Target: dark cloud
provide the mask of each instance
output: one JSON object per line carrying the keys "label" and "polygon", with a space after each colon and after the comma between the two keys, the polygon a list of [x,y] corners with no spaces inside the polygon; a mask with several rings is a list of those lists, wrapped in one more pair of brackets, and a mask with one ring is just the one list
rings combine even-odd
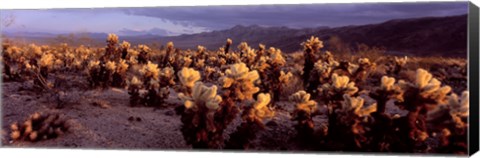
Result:
{"label": "dark cloud", "polygon": [[181,7],[136,8],[121,8],[126,13],[132,15],[136,15],[160,18],[184,26],[195,26],[204,27],[212,30],[229,28],[235,25],[249,25],[278,26],[284,26],[298,28],[325,26],[336,27],[334,26],[357,25],[382,22],[391,19],[433,16],[443,16],[463,14],[467,13],[468,9],[468,2],[432,2],[430,3],[368,3],[346,4],[310,4],[288,5],[267,5],[245,6],[203,6]]}

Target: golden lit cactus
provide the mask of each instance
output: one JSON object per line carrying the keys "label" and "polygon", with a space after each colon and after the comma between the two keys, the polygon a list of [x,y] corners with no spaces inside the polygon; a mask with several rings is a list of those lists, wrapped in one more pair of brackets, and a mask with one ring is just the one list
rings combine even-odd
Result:
{"label": "golden lit cactus", "polygon": [[359,97],[352,97],[346,94],[343,96],[344,100],[344,101],[339,108],[336,109],[336,113],[340,116],[340,120],[343,122],[348,122],[349,119],[353,119],[353,118],[369,116],[371,112],[375,112],[377,107],[376,104],[371,105],[367,107],[364,106],[364,99]]}
{"label": "golden lit cactus", "polygon": [[315,125],[313,119],[314,114],[317,109],[317,104],[314,100],[310,100],[310,94],[302,90],[295,93],[289,97],[290,101],[294,102],[296,107],[292,115],[292,120],[297,121],[297,122],[294,126],[298,133],[297,132],[297,137],[298,137],[304,141],[309,142],[311,142],[314,134],[315,128],[314,130]]}
{"label": "golden lit cactus", "polygon": [[279,80],[281,84],[285,84],[289,83],[289,82],[293,76],[294,75],[290,72],[286,73],[283,71],[281,71],[280,74]]}
{"label": "golden lit cactus", "polygon": [[316,52],[320,49],[324,47],[322,41],[320,41],[318,37],[311,36],[307,41],[302,43],[301,45],[303,46],[304,51],[309,51]]}
{"label": "golden lit cactus", "polygon": [[322,91],[328,96],[336,96],[335,98],[340,99],[337,97],[342,96],[343,96],[343,94],[353,95],[354,94],[358,91],[358,89],[355,85],[355,82],[350,82],[349,77],[347,76],[340,76],[335,73],[334,73],[331,78],[331,83],[327,83],[322,85],[320,89]]}
{"label": "golden lit cactus", "polygon": [[364,99],[360,97],[353,97],[347,94],[343,94],[343,102],[335,110],[335,117],[331,118],[336,120],[334,121],[329,121],[329,128],[328,135],[335,140],[340,142],[350,148],[361,148],[365,145],[367,141],[366,134],[368,130],[370,122],[368,118],[370,118],[370,114],[376,111],[377,106],[374,104],[367,106],[364,105]]}
{"label": "golden lit cactus", "polygon": [[182,133],[185,140],[186,140],[187,144],[191,144],[193,148],[218,148],[221,143],[223,142],[223,138],[220,136],[224,129],[217,129],[216,123],[215,116],[220,107],[220,103],[222,102],[222,98],[217,94],[217,88],[215,85],[210,87],[205,86],[202,82],[196,82],[192,90],[192,95],[181,93],[178,94],[178,97],[184,101],[185,111],[182,113],[181,120],[183,124],[181,128]]}
{"label": "golden lit cactus", "polygon": [[43,50],[42,52],[41,47],[34,44],[30,44],[29,46],[28,44],[28,49],[27,51],[30,57],[39,57],[43,54]]}
{"label": "golden lit cactus", "polygon": [[53,54],[43,54],[40,59],[38,64],[39,64],[40,67],[43,67],[48,69],[52,68],[53,65],[55,61],[54,56]]}
{"label": "golden lit cactus", "polygon": [[224,48],[223,49],[225,55],[228,54],[231,44],[232,46],[233,41],[229,38],[226,40],[226,44]]}
{"label": "golden lit cactus", "polygon": [[278,66],[284,66],[286,64],[286,60],[284,58],[282,53],[280,49],[276,49],[272,47],[272,48],[269,49],[269,53],[270,55],[269,60],[270,58],[269,62],[270,64]]}
{"label": "golden lit cactus", "polygon": [[129,66],[126,62],[126,60],[121,59],[118,64],[117,68],[117,72],[121,74],[125,74],[129,67]]}
{"label": "golden lit cactus", "polygon": [[28,117],[22,124],[17,123],[19,122],[12,123],[10,126],[11,131],[10,136],[13,141],[27,140],[34,142],[43,140],[56,138],[61,136],[68,132],[71,125],[68,122],[68,120],[65,115],[57,114],[43,114],[36,112]]}
{"label": "golden lit cactus", "polygon": [[314,68],[316,72],[316,74],[318,74],[319,79],[320,83],[324,82],[328,80],[332,74],[333,70],[339,65],[334,65],[335,63],[333,65],[328,63],[321,60],[319,60],[314,64]]}
{"label": "golden lit cactus", "polygon": [[401,67],[405,66],[408,60],[408,58],[406,55],[404,58],[400,58],[394,57],[395,64],[400,66]]}
{"label": "golden lit cactus", "polygon": [[214,85],[210,87],[205,86],[202,82],[196,82],[192,90],[192,95],[190,96],[186,95],[183,93],[179,93],[178,95],[184,102],[185,107],[188,111],[190,109],[194,111],[198,111],[199,109],[204,108],[208,109],[208,113],[209,118],[213,120],[213,115],[215,111],[219,108],[219,104],[222,100],[222,98],[218,95],[217,94],[217,87]]}
{"label": "golden lit cactus", "polygon": [[238,46],[237,48],[242,51],[246,52],[248,48],[250,48],[247,42],[241,42]]}
{"label": "golden lit cactus", "polygon": [[130,96],[130,106],[135,106],[139,104],[141,99],[141,96],[140,91],[142,87],[143,83],[141,80],[140,80],[135,76],[133,76],[131,80],[126,82],[128,89],[128,93]]}
{"label": "golden lit cactus", "polygon": [[468,132],[469,124],[468,126],[469,104],[469,91],[464,91],[460,97],[454,93],[448,96],[448,103],[438,106],[433,110],[428,113],[427,120],[429,124],[428,128],[430,132],[439,132],[439,134],[432,135],[439,139],[440,143],[439,150],[446,152],[457,153],[461,153],[465,154],[468,150]]}
{"label": "golden lit cactus", "polygon": [[400,80],[399,84],[404,91],[403,97],[403,101],[398,104],[403,107],[410,112],[407,114],[408,130],[408,138],[410,138],[410,144],[423,141],[429,136],[424,134],[427,132],[426,122],[426,118],[428,111],[439,104],[445,103],[447,94],[451,91],[451,86],[441,86],[441,82],[436,79],[427,71],[423,69],[417,69],[414,83],[411,83]]}
{"label": "golden lit cactus", "polygon": [[306,112],[307,114],[311,114],[315,111],[317,110],[317,102],[313,101],[315,100],[310,100],[311,95],[308,93],[302,90],[295,93],[289,97],[289,100],[295,103],[296,105],[296,110],[300,110]]}
{"label": "golden lit cactus", "polygon": [[262,57],[261,56],[253,66],[252,69],[253,69],[257,70],[261,72],[265,72],[267,69],[271,67],[268,63],[267,58],[268,57],[263,56]]}
{"label": "golden lit cactus", "polygon": [[117,35],[115,34],[111,34],[113,33],[109,34],[108,33],[107,42],[113,44],[119,43],[118,42],[119,40]]}
{"label": "golden lit cactus", "polygon": [[[454,93],[452,93],[449,97],[448,95],[448,100],[445,104],[438,106],[428,114],[428,121],[437,121],[435,122],[441,121],[441,123],[450,122],[454,123],[456,128],[462,128],[466,127],[466,121],[469,115],[469,93],[468,91],[464,91],[460,97]],[[443,120],[441,119],[445,119],[444,115],[449,115],[451,116],[449,120]]]}
{"label": "golden lit cactus", "polygon": [[116,63],[112,61],[108,61],[105,65],[106,69],[110,72],[112,73],[115,72],[116,68]]}
{"label": "golden lit cactus", "polygon": [[380,87],[377,87],[372,90],[369,94],[369,96],[377,101],[377,113],[382,115],[385,111],[386,107],[386,102],[390,100],[390,99],[394,99],[398,101],[403,101],[403,91],[399,85],[400,84],[395,84],[395,78],[386,76],[383,76],[381,79]]}
{"label": "golden lit cactus", "polygon": [[143,64],[148,62],[149,61],[151,49],[148,46],[144,45],[139,45],[137,46],[139,50],[138,59],[137,59],[139,63]]}
{"label": "golden lit cactus", "polygon": [[311,71],[313,70],[315,62],[317,61],[317,57],[316,55],[320,50],[323,46],[323,42],[318,39],[317,37],[311,36],[311,38],[301,44],[303,46],[304,52],[303,59],[304,57],[304,64],[302,77],[303,81],[303,85],[306,90],[307,88],[307,92],[311,93],[315,93],[315,88],[319,85],[315,82],[311,83],[310,81]]}
{"label": "golden lit cactus", "polygon": [[236,64],[230,65],[230,69],[225,70],[225,76],[221,78],[219,78],[223,88],[228,89],[230,90],[231,94],[231,96],[235,98],[235,100],[239,100],[252,99],[253,94],[254,94],[260,91],[260,89],[259,88],[255,86],[255,82],[259,81],[259,75],[257,71],[256,70],[250,71],[246,64],[242,63],[240,63]]}
{"label": "golden lit cactus", "polygon": [[157,64],[151,63],[149,60],[148,63],[145,65],[139,70],[141,74],[142,74],[145,79],[151,79],[158,80],[159,75],[160,73],[160,69],[159,69]]}
{"label": "golden lit cactus", "polygon": [[257,97],[256,101],[250,106],[244,107],[244,111],[242,113],[242,123],[237,127],[236,131],[230,134],[230,139],[226,142],[225,149],[248,149],[252,147],[251,141],[255,139],[259,131],[265,129],[264,120],[268,118],[272,118],[274,116],[275,112],[269,109],[268,106],[271,102],[271,98],[270,94],[266,93],[260,93]]}
{"label": "golden lit cactus", "polygon": [[131,46],[131,44],[129,42],[125,41],[124,40],[121,44],[121,48],[124,50],[128,50]]}
{"label": "golden lit cactus", "polygon": [[121,59],[125,60],[126,58],[127,60],[127,54],[128,56],[131,45],[129,42],[125,41],[123,41],[120,46],[122,54],[121,57]]}
{"label": "golden lit cactus", "polygon": [[182,70],[178,72],[178,77],[182,86],[183,92],[190,94],[195,82],[199,81],[201,78],[200,72],[192,68],[188,68],[184,67]]}
{"label": "golden lit cactus", "polygon": [[94,69],[99,69],[100,67],[100,61],[96,60],[93,60],[89,61],[89,62],[87,66],[87,69],[91,70]]}
{"label": "golden lit cactus", "polygon": [[443,103],[445,100],[446,95],[451,91],[451,87],[449,86],[441,86],[441,82],[437,79],[432,76],[429,72],[423,69],[417,69],[415,81],[413,84],[401,81],[402,85],[401,83],[402,88],[406,89],[408,88],[412,88],[418,91],[418,95],[423,99],[431,100],[439,103]]}
{"label": "golden lit cactus", "polygon": [[171,67],[166,67],[162,69],[160,74],[162,85],[167,86],[171,86],[175,85],[174,76],[175,78],[175,72],[173,68]]}
{"label": "golden lit cactus", "polygon": [[274,113],[274,112],[270,110],[267,106],[269,104],[270,104],[271,99],[270,94],[260,93],[257,97],[257,99],[255,103],[253,105],[253,109],[248,115],[249,118],[255,119],[260,121],[261,120],[265,118],[272,117],[273,117]]}
{"label": "golden lit cactus", "polygon": [[203,69],[205,66],[205,59],[199,59],[199,61],[198,59],[196,63],[195,61],[195,67],[198,69]]}
{"label": "golden lit cactus", "polygon": [[468,117],[469,115],[469,93],[468,91],[464,91],[461,96],[462,97],[458,98],[458,95],[454,94],[454,93],[450,95],[450,96],[448,99],[448,105],[450,109],[450,113],[452,116],[461,117]]}

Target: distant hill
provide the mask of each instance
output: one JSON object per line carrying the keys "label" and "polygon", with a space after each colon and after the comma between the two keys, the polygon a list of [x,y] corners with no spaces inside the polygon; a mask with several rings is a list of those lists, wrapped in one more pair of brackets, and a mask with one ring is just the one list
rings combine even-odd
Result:
{"label": "distant hill", "polygon": [[[278,48],[287,53],[301,50],[300,43],[304,41],[312,35],[318,37],[328,45],[328,40],[333,37],[338,37],[347,46],[353,47],[358,43],[362,43],[372,46],[381,46],[387,48],[388,52],[400,54],[424,56],[433,56],[466,57],[467,45],[467,15],[457,15],[459,16],[439,17],[430,17],[406,19],[397,19],[375,24],[338,27],[334,28],[322,27],[302,29],[295,29],[284,27],[264,27],[256,25],[246,26],[238,25],[226,30],[208,32],[186,35],[164,37],[156,35],[120,36],[120,40],[126,40],[134,44],[149,44],[156,43],[164,44],[172,40],[177,48],[188,49],[195,49],[197,45],[202,45],[210,49],[217,49],[223,46],[227,38],[231,38],[234,42],[234,49],[242,41],[248,42],[251,46],[256,47],[260,43],[264,44],[268,47],[273,46]],[[93,42],[103,43],[107,35],[103,33],[84,33],[83,37],[87,36]],[[53,35],[47,34],[36,33],[32,38],[38,41],[44,34],[46,38]],[[26,33],[17,36],[28,36]],[[82,37],[77,34],[76,37]]]}
{"label": "distant hill", "polygon": [[292,29],[284,27],[273,27],[269,28],[257,26],[236,26],[228,30],[216,31],[205,33],[172,37],[166,37],[152,40],[158,40],[163,43],[173,41],[177,47],[186,48],[195,48],[196,45],[203,45],[210,49],[216,49],[225,43],[225,39],[230,38],[237,44],[243,41],[248,42],[251,46],[255,46],[260,43],[279,48],[285,52],[293,52],[301,49],[300,43],[304,41],[311,36],[316,36],[325,41],[334,36],[339,37],[345,44],[352,47],[359,43],[363,43],[372,46],[382,46],[391,52],[399,52],[402,54],[408,54],[422,56],[438,55],[441,56],[466,57],[467,45],[467,15],[458,15],[460,16],[440,17],[430,17],[410,19],[400,19],[387,21],[382,23],[357,26],[351,26],[332,28],[323,27],[319,28],[301,29]]}

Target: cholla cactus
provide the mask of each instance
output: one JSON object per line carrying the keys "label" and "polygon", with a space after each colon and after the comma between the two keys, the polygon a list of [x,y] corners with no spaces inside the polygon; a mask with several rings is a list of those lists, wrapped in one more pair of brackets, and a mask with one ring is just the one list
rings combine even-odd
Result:
{"label": "cholla cactus", "polygon": [[234,98],[234,100],[239,100],[241,101],[247,99],[252,99],[253,94],[254,94],[260,91],[260,89],[259,88],[255,86],[255,82],[259,81],[259,75],[257,71],[256,70],[250,71],[248,67],[244,63],[240,63],[238,64],[234,64],[230,66],[230,69],[225,70],[225,76],[219,79],[224,89],[229,89],[230,91],[230,96]]}
{"label": "cholla cactus", "polygon": [[250,141],[256,138],[256,134],[259,130],[263,130],[265,127],[263,123],[264,119],[274,117],[274,111],[272,111],[268,108],[268,104],[270,104],[271,99],[270,94],[260,93],[257,97],[256,103],[255,101],[252,106],[246,107],[245,108],[242,114],[242,120],[243,118],[242,124],[238,127],[236,131],[230,135],[230,138],[228,142],[226,142],[226,149],[247,149],[251,147]]}
{"label": "cholla cactus", "polygon": [[121,45],[121,49],[122,53],[121,59],[125,60],[126,58],[127,60],[127,57],[129,50],[131,46],[131,44],[129,42],[125,41],[123,41]]}
{"label": "cholla cactus", "polygon": [[225,55],[228,54],[230,47],[232,44],[233,43],[231,39],[229,37],[226,41],[226,44],[224,48],[224,53]]}
{"label": "cholla cactus", "polygon": [[447,86],[441,86],[441,82],[434,78],[432,76],[428,71],[421,69],[417,69],[415,83],[409,83],[402,80],[398,82],[399,84],[405,92],[403,101],[400,105],[403,105],[409,112],[406,117],[407,117],[408,127],[408,136],[411,140],[411,144],[424,141],[429,135],[425,136],[427,131],[426,122],[426,117],[427,113],[431,107],[440,104],[444,103],[446,99],[446,95],[451,91],[451,87]]}
{"label": "cholla cactus", "polygon": [[195,61],[195,67],[198,69],[203,69],[205,66],[205,59],[199,59],[199,61],[198,59],[196,63]]}
{"label": "cholla cactus", "polygon": [[67,121],[69,120],[63,115],[57,114],[41,114],[37,112],[27,118],[22,125],[16,122],[10,125],[11,132],[10,136],[12,140],[16,141],[21,140],[28,140],[34,142],[49,139],[56,138],[65,134],[69,130],[70,126]]}
{"label": "cholla cactus", "polygon": [[369,107],[364,107],[364,99],[359,97],[351,97],[350,95],[346,94],[344,96],[343,94],[344,101],[338,109],[336,109],[336,113],[338,114],[340,122],[345,123],[349,123],[351,119],[360,118],[367,116],[371,115],[369,114],[376,111],[376,104],[368,106]]}
{"label": "cholla cactus", "polygon": [[185,94],[188,95],[190,94],[195,83],[196,82],[201,79],[200,72],[195,70],[191,68],[185,68],[185,67],[179,72],[178,73],[178,77],[182,85],[182,89]]}
{"label": "cholla cactus", "polygon": [[101,60],[105,62],[107,60],[115,60],[117,57],[117,49],[118,51],[117,45],[119,41],[118,36],[114,34],[108,34],[107,41],[106,39],[107,45],[105,55],[103,56]]}
{"label": "cholla cactus", "polygon": [[121,74],[125,74],[129,67],[129,66],[126,62],[126,60],[122,60],[124,59],[120,60],[118,64],[117,63],[117,67],[116,71]]}
{"label": "cholla cactus", "polygon": [[350,82],[349,77],[345,76],[340,76],[335,73],[334,73],[331,78],[331,83],[327,83],[322,85],[320,89],[320,91],[324,92],[324,94],[327,98],[331,98],[335,100],[341,100],[341,98],[344,94],[353,95],[357,93],[358,89],[355,85],[355,82]]}
{"label": "cholla cactus", "polygon": [[[394,60],[387,65],[387,71],[389,74],[393,74],[398,75],[399,73],[406,64],[408,60],[408,57],[406,56],[402,58],[394,57]],[[389,64],[392,63],[394,64]]]}
{"label": "cholla cactus", "polygon": [[[222,98],[218,95],[216,95],[217,91],[217,87],[215,86],[209,87],[205,86],[202,82],[196,82],[193,88],[191,97],[182,93],[179,93],[179,98],[180,98],[185,101],[185,107],[187,110],[198,111],[202,109],[200,108],[205,108],[208,110],[207,115],[208,119],[210,119],[210,121],[213,121],[213,115],[218,108],[219,108],[219,104],[222,100]],[[208,128],[214,130],[213,127]]]}
{"label": "cholla cactus", "polygon": [[437,131],[442,128],[441,134],[438,137],[441,142],[439,151],[440,150],[444,152],[455,153],[464,153],[464,154],[468,151],[468,147],[466,143],[468,139],[467,133],[468,127],[469,103],[469,91],[464,91],[460,98],[454,93],[449,96],[446,104],[438,106],[428,114],[428,122],[430,126],[429,130],[433,131]]}
{"label": "cholla cactus", "polygon": [[99,69],[100,67],[100,61],[96,60],[91,60],[93,61],[89,61],[87,68],[88,69],[90,70],[95,69]]}
{"label": "cholla cactus", "polygon": [[[328,61],[318,60],[315,64],[314,66],[315,70],[314,76],[319,78],[318,79],[319,83],[323,83],[329,81],[335,69],[337,69],[339,65],[339,63],[335,61]],[[314,84],[313,88],[314,87],[315,87],[317,86],[314,86],[319,84]]]}
{"label": "cholla cactus", "polygon": [[54,66],[55,62],[55,59],[53,54],[43,54],[38,63],[40,70],[40,75],[41,73],[42,77],[47,78],[50,71]]}
{"label": "cholla cactus", "polygon": [[126,74],[127,71],[129,66],[124,59],[119,59],[121,60],[117,63],[115,71],[113,75],[112,76],[112,86],[118,87],[122,87],[125,86]]}
{"label": "cholla cactus", "polygon": [[294,102],[296,107],[293,113],[292,120],[298,121],[295,127],[298,133],[297,135],[306,141],[310,140],[314,133],[314,124],[313,117],[316,110],[317,112],[317,104],[314,100],[310,100],[310,94],[304,91],[299,91],[289,97],[290,101]]}
{"label": "cholla cactus", "polygon": [[140,50],[139,53],[138,58],[138,62],[142,64],[147,63],[149,61],[151,49],[148,46],[144,45],[138,45],[138,49]]}
{"label": "cholla cactus", "polygon": [[[449,96],[448,97],[448,101],[446,104],[438,106],[428,114],[428,120],[429,122],[433,122],[437,121],[437,125],[439,121],[444,122],[450,122],[456,125],[454,126],[459,129],[467,127],[466,126],[465,120],[468,118],[469,114],[469,93],[468,91],[464,91],[461,96],[460,98],[455,94],[454,93]],[[450,115],[451,119],[447,120],[443,120],[445,119],[445,115]]]}
{"label": "cholla cactus", "polygon": [[149,82],[150,79],[157,80],[159,79],[160,69],[159,69],[157,64],[151,63],[149,60],[148,63],[145,65],[139,70],[140,72],[143,76],[145,80],[145,82]]}
{"label": "cholla cactus", "polygon": [[216,70],[214,67],[206,66],[204,70],[205,80],[208,81],[213,81],[214,74]]}
{"label": "cholla cactus", "polygon": [[141,99],[141,96],[140,91],[142,87],[142,81],[141,81],[135,76],[133,76],[131,80],[132,81],[127,81],[128,91],[129,96],[130,94],[130,106],[135,106],[140,103]]}
{"label": "cholla cactus", "polygon": [[450,95],[448,102],[448,106],[449,106],[451,110],[450,114],[453,116],[458,117],[465,117],[465,118],[469,116],[469,93],[468,91],[464,91],[461,96],[461,98],[457,98],[459,97],[455,94]]}
{"label": "cholla cactus", "polygon": [[260,122],[265,118],[272,117],[274,114],[274,112],[270,110],[267,106],[269,104],[270,104],[271,99],[270,94],[260,93],[257,97],[257,98],[256,102],[255,102],[252,107],[254,108],[248,113],[248,118],[245,119],[250,119],[259,121]]}
{"label": "cholla cactus", "polygon": [[306,113],[310,115],[317,110],[317,104],[314,100],[310,100],[311,95],[308,93],[304,91],[298,91],[288,98],[293,102],[296,103],[296,109],[300,111],[304,111]]}
{"label": "cholla cactus", "polygon": [[27,53],[28,51],[29,56],[34,57],[39,57],[41,56],[43,52],[42,53],[41,47],[38,46],[34,44],[30,44],[28,47]]}
{"label": "cholla cactus", "polygon": [[115,72],[116,68],[116,63],[112,61],[108,61],[105,65],[105,66],[108,71],[108,72],[113,74]]}
{"label": "cholla cactus", "polygon": [[270,55],[271,53],[269,60],[270,58],[269,63],[274,66],[284,66],[286,62],[286,60],[284,58],[280,49],[276,49],[272,47],[269,50]]}
{"label": "cholla cactus", "polygon": [[281,84],[287,84],[289,82],[293,75],[291,72],[286,73],[283,71],[281,71],[280,74],[279,80]]}
{"label": "cholla cactus", "polygon": [[302,43],[301,45],[303,46],[304,51],[316,53],[318,50],[324,47],[322,41],[320,41],[318,37],[311,36],[307,41]]}
{"label": "cholla cactus", "polygon": [[42,68],[46,68],[48,69],[52,68],[55,58],[54,60],[54,55],[52,54],[43,54],[40,59],[38,64],[40,67],[40,68],[44,67]]}
{"label": "cholla cactus", "polygon": [[174,76],[175,78],[175,72],[173,68],[171,67],[166,67],[164,68],[163,68],[160,74],[160,76],[161,84],[164,85],[172,86],[175,85]]}
{"label": "cholla cactus", "polygon": [[114,34],[108,34],[107,42],[110,44],[114,44],[118,43],[118,36]]}
{"label": "cholla cactus", "polygon": [[386,107],[386,102],[391,99],[394,99],[398,101],[403,101],[403,91],[399,85],[395,83],[395,78],[386,76],[381,77],[381,84],[379,88],[375,88],[372,92],[369,93],[370,97],[371,97],[377,101],[377,107],[378,105],[377,112],[382,115],[385,111]]}
{"label": "cholla cactus", "polygon": [[395,63],[401,67],[403,67],[407,62],[408,58],[406,55],[404,58],[400,58],[394,57],[394,59]]}
{"label": "cholla cactus", "polygon": [[314,89],[310,87],[315,87],[309,84],[311,70],[314,68],[314,62],[318,60],[317,59],[316,55],[319,51],[320,48],[323,48],[323,42],[321,41],[316,37],[311,37],[310,39],[305,42],[301,43],[304,49],[304,63],[303,74],[302,76],[303,80],[304,88],[308,90],[309,93],[313,93]]}
{"label": "cholla cactus", "polygon": [[[184,137],[187,143],[192,145],[193,148],[218,148],[224,140],[221,136],[222,129],[217,129],[214,118],[217,111],[220,107],[220,103],[222,99],[217,93],[217,86],[207,87],[202,82],[198,82],[194,85],[191,96],[189,94],[179,93],[179,97],[184,101],[185,111],[182,115],[182,120],[181,118],[183,124],[181,130]],[[220,133],[220,137],[217,137],[218,133]]]}
{"label": "cholla cactus", "polygon": [[364,118],[370,117],[370,113],[375,112],[376,110],[376,104],[371,105],[367,107],[364,106],[364,99],[359,97],[351,97],[350,95],[344,94],[343,96],[344,100],[339,108],[335,109],[336,119],[335,124],[329,124],[329,136],[339,140],[343,143],[350,148],[361,148],[364,143],[365,145],[366,139],[365,134],[367,133],[365,126],[368,122]]}
{"label": "cholla cactus", "polygon": [[403,84],[402,85],[404,89],[412,88],[418,91],[418,95],[423,99],[428,100],[430,100],[425,102],[432,102],[443,103],[445,100],[446,95],[451,91],[451,87],[449,86],[441,86],[441,82],[431,76],[433,75],[429,73],[429,72],[423,69],[417,69],[416,78],[415,83],[413,84],[402,82]]}

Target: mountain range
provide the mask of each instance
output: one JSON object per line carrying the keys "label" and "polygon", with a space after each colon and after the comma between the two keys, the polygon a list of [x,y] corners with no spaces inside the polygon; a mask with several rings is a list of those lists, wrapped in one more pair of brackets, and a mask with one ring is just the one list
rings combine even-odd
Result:
{"label": "mountain range", "polygon": [[[296,29],[284,27],[265,27],[256,25],[246,26],[238,25],[229,29],[223,30],[176,36],[169,36],[167,31],[160,29],[154,29],[147,31],[135,31],[126,29],[122,30],[128,36],[120,36],[120,40],[126,40],[134,44],[152,44],[150,43],[164,44],[170,41],[174,42],[175,46],[182,49],[195,49],[197,45],[202,45],[210,49],[215,50],[224,45],[227,38],[231,38],[234,42],[235,47],[241,42],[246,42],[254,48],[260,43],[264,44],[268,47],[272,46],[278,48],[287,53],[302,50],[300,44],[311,36],[318,36],[328,47],[328,41],[333,38],[341,39],[342,43],[348,47],[353,47],[357,44],[363,43],[372,46],[385,47],[388,52],[394,52],[398,54],[425,56],[433,56],[466,57],[467,45],[467,15],[456,15],[458,16],[438,17],[428,17],[390,20],[382,23],[352,26],[334,27],[336,28],[323,27]],[[36,40],[35,39],[58,37],[58,35],[43,33],[2,33],[8,37],[18,37]],[[88,37],[97,42],[104,42],[107,35],[106,33],[83,33],[83,37]]]}

